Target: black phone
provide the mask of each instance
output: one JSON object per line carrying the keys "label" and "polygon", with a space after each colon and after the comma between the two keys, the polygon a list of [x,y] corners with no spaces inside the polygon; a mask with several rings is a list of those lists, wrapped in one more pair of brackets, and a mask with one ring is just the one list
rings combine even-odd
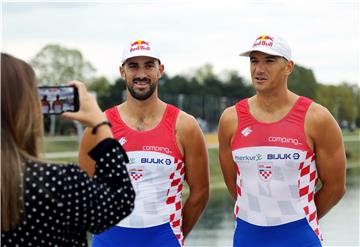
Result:
{"label": "black phone", "polygon": [[38,89],[38,93],[41,101],[42,113],[45,114],[55,114],[57,115],[67,111],[74,112],[79,111],[79,97],[77,88],[74,86],[39,86]]}

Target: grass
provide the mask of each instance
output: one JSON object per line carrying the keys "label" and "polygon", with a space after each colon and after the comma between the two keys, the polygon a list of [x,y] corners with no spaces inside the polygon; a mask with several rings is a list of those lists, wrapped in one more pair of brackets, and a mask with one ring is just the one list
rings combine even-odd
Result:
{"label": "grass", "polygon": [[[45,137],[43,144],[42,150],[46,153],[69,152],[77,152],[79,146],[76,138],[71,137],[64,139],[66,138],[61,138],[60,140],[57,138],[49,137]],[[50,158],[52,161],[64,163],[76,163],[78,162],[77,157],[67,157],[65,158],[53,158],[55,159]],[[46,160],[49,160],[49,158],[46,158]]]}
{"label": "grass", "polygon": [[213,184],[224,183],[220,165],[219,163],[218,154],[218,149],[216,148],[212,148],[208,150],[209,156],[209,160],[210,178],[210,184]]}
{"label": "grass", "polygon": [[346,141],[345,144],[346,153],[347,155],[348,167],[360,167],[360,145],[359,141]]}
{"label": "grass", "polygon": [[54,141],[47,141],[45,146],[44,147],[46,153],[59,152],[69,152],[67,151],[76,152],[78,149],[78,143],[75,141],[69,140],[71,141],[60,141],[62,142]]}

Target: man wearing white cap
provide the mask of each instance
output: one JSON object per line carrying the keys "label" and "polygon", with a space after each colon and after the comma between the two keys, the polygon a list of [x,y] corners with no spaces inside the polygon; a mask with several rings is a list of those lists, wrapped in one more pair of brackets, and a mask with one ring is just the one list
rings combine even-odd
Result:
{"label": "man wearing white cap", "polygon": [[[197,221],[208,202],[209,190],[208,157],[203,134],[197,122],[193,117],[173,106],[162,101],[158,97],[158,81],[164,73],[164,66],[160,61],[160,55],[151,42],[143,40],[136,40],[124,49],[120,71],[121,76],[126,82],[126,101],[105,111],[108,119],[111,123],[113,135],[123,146],[129,157],[129,163],[127,167],[136,193],[135,208],[132,214],[127,217],[116,226],[101,234],[93,237],[93,246],[142,246],[183,246],[185,238]],[[84,165],[91,161],[85,150],[94,143],[94,136],[86,129],[81,146],[79,156],[80,165],[92,175],[95,167]],[[189,187],[189,194],[183,207],[182,202],[183,181],[186,181]]]}
{"label": "man wearing white cap", "polygon": [[[219,141],[219,157],[224,178],[229,191],[236,201],[234,211],[236,226],[234,237],[234,246],[308,246],[321,246],[322,235],[320,231],[318,220],[322,217],[341,199],[345,192],[345,167],[346,163],[345,152],[340,128],[327,109],[305,97],[297,95],[287,89],[287,80],[295,65],[291,59],[291,50],[287,42],[280,37],[263,35],[256,39],[252,47],[239,55],[250,57],[250,68],[252,81],[256,94],[249,98],[241,100],[233,106],[226,109],[220,118],[218,135]],[[321,181],[320,189],[315,192],[317,181]]]}

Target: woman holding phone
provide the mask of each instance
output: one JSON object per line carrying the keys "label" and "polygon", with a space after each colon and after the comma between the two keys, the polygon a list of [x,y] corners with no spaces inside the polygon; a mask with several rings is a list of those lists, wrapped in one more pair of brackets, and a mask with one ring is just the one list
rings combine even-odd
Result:
{"label": "woman holding phone", "polygon": [[1,178],[1,246],[87,246],[86,232],[99,233],[113,226],[133,211],[135,195],[125,165],[128,159],[121,145],[113,139],[108,123],[104,114],[100,109],[95,99],[87,91],[83,83],[76,81],[70,83],[79,90],[80,108],[78,112],[66,112],[61,115],[67,119],[77,120],[89,127],[93,127],[93,133],[96,140],[88,154],[96,161],[96,174],[92,179],[76,165],[72,164],[66,165],[54,164],[41,160],[39,156],[39,142],[43,134],[43,118],[41,112],[41,105],[37,90],[34,71],[27,63],[10,55],[1,53]]}

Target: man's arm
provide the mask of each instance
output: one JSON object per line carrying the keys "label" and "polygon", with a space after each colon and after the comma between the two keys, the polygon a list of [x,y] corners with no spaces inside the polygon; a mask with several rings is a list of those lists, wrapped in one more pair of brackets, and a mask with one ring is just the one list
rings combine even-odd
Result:
{"label": "man's arm", "polygon": [[93,176],[95,172],[95,163],[96,163],[88,154],[89,150],[93,150],[91,149],[95,147],[95,136],[91,134],[91,130],[90,128],[86,128],[83,135],[79,148],[78,159],[80,167],[85,171],[86,171],[89,176]]}
{"label": "man's arm", "polygon": [[233,160],[232,156],[231,143],[237,127],[237,117],[235,107],[227,108],[223,113],[220,119],[219,124],[218,134],[219,146],[219,159],[224,179],[224,180],[229,191],[233,198],[236,200],[237,195],[236,188],[236,178],[237,176],[236,171],[236,167]]}
{"label": "man's arm", "polygon": [[177,122],[176,134],[178,142],[181,146],[184,152],[185,172],[185,179],[189,187],[189,195],[185,202],[182,212],[183,216],[183,230],[184,238],[188,235],[196,223],[206,206],[209,198],[209,179],[208,158],[208,154],[203,134],[196,120],[191,116],[183,112],[180,112]]}
{"label": "man's arm", "polygon": [[317,213],[319,219],[325,215],[343,196],[345,192],[346,168],[346,158],[344,145],[341,130],[335,120],[327,109],[318,104],[313,103],[305,120],[305,129],[310,141],[316,155],[316,164],[319,177],[322,184],[321,188],[315,193],[315,203],[317,207]]}

